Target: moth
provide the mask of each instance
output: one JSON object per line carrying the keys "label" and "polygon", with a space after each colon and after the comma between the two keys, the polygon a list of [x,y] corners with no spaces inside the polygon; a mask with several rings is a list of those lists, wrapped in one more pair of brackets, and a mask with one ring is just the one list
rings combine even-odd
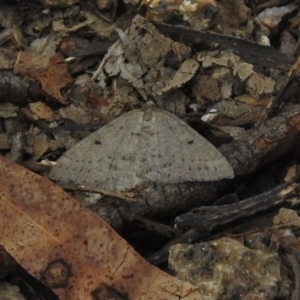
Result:
{"label": "moth", "polygon": [[187,124],[170,112],[146,105],[141,109],[136,109],[124,114],[85,138],[63,154],[52,169],[50,173],[50,178],[63,185],[73,184],[87,187],[93,189],[99,189],[116,192],[123,192],[130,191],[142,185],[151,183],[168,184],[176,184],[186,182],[204,182],[233,178],[234,174],[233,170],[226,158],[209,142]]}

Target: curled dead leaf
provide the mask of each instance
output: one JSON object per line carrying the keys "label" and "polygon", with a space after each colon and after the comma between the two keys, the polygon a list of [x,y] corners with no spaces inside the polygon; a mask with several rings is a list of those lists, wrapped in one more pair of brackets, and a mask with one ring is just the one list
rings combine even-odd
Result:
{"label": "curled dead leaf", "polygon": [[179,299],[194,300],[203,298],[195,290],[193,286],[174,278],[159,270],[145,261],[116,233],[102,219],[92,212],[84,208],[75,200],[58,187],[46,179],[0,157],[0,166],[2,171],[0,175],[0,225],[2,229],[0,235],[0,243],[27,271],[50,287],[61,299],[84,300],[95,299],[96,295],[110,295],[111,299],[118,299],[115,295],[121,296],[125,299]]}

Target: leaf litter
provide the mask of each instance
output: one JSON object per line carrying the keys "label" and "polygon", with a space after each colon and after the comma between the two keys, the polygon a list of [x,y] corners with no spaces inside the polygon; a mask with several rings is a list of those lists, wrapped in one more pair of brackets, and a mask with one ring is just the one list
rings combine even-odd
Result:
{"label": "leaf litter", "polygon": [[[114,117],[129,109],[138,107],[140,99],[155,99],[158,107],[165,108],[180,115],[192,110],[202,114],[208,112],[203,117],[214,116],[212,124],[230,132],[245,131],[240,125],[253,126],[261,117],[262,111],[269,105],[274,93],[278,95],[279,75],[284,75],[292,62],[296,49],[297,35],[292,29],[297,23],[297,15],[294,24],[283,29],[279,22],[273,26],[280,28],[278,36],[281,50],[289,49],[289,58],[272,47],[262,47],[247,40],[270,45],[270,32],[251,17],[262,11],[261,5],[248,8],[243,1],[205,1],[200,3],[176,1],[180,16],[174,14],[174,2],[164,3],[164,8],[158,1],[143,1],[147,21],[138,16],[131,24],[134,14],[125,22],[126,26],[120,25],[118,17],[116,22],[101,21],[93,9],[84,10],[81,4],[65,9],[58,7],[53,10],[40,6],[33,18],[25,18],[23,13],[15,16],[23,20],[19,30],[25,35],[8,52],[2,47],[1,65],[6,72],[2,72],[3,124],[4,131],[0,133],[0,146],[4,155],[36,172],[41,160],[56,158],[62,148],[67,148],[87,134],[77,130],[73,137],[74,125],[88,124]],[[274,133],[269,140],[270,133],[263,130],[254,140],[248,131],[235,138],[236,142],[225,147],[228,151],[221,150],[233,166],[236,175],[247,175],[261,164],[261,156],[269,162],[269,151],[272,146],[276,152],[286,146],[278,132],[281,123],[281,119],[276,124]],[[156,212],[173,213],[174,205],[178,211],[204,204],[211,204],[222,190],[211,182],[206,182],[213,186],[207,189],[199,188],[196,194],[191,185],[175,184],[156,184],[151,187],[139,186],[140,198],[153,199],[155,195],[162,208],[153,210],[147,216],[156,216]],[[120,200],[110,207],[112,212],[128,216],[128,211],[145,216],[139,205],[139,200],[123,206]],[[96,81],[91,85],[91,75],[105,52],[107,56],[102,61]],[[114,28],[119,28],[119,41],[107,51],[108,47],[116,40],[112,37]],[[44,205],[38,212],[41,217],[54,213]],[[73,1],[50,1],[43,1],[50,5],[73,4]],[[29,1],[25,6],[30,13],[38,2]],[[192,205],[178,206],[188,202],[191,192],[194,196]],[[108,288],[97,294],[98,298],[107,297]],[[156,21],[186,26],[182,27],[148,22]],[[197,29],[212,30],[219,33],[190,30]],[[287,93],[284,101],[294,102]],[[112,197],[105,197],[101,202],[112,201]],[[281,38],[288,34],[292,38],[287,41]],[[248,143],[240,143],[245,135]],[[232,35],[244,38],[232,40]],[[109,38],[108,44],[101,39],[105,37]],[[19,221],[20,228],[24,231],[23,223]],[[9,32],[8,28],[1,21],[1,25]],[[11,32],[19,25],[15,22]],[[61,51],[63,59],[56,56]],[[46,98],[42,106],[41,96]],[[10,38],[16,40],[15,32]],[[16,107],[7,107],[12,102]],[[76,30],[76,36],[69,33]],[[60,125],[52,130],[55,123]],[[236,11],[232,15],[232,6]],[[56,77],[54,73],[64,75]],[[200,38],[201,45],[196,45]],[[43,258],[45,252],[40,251]],[[21,47],[23,51],[17,54]],[[81,36],[80,41],[74,42]]]}
{"label": "leaf litter", "polygon": [[102,189],[110,191],[127,191],[149,183],[157,183],[176,184],[184,182],[205,181],[214,181],[226,178],[234,178],[233,169],[223,155],[211,144],[185,123],[169,112],[146,105],[144,108],[131,111],[121,116],[92,134],[74,146],[62,155],[50,172],[50,178],[64,185],[72,184],[89,187],[93,189]]}
{"label": "leaf litter", "polygon": [[[0,175],[0,209],[1,215],[0,222],[1,228],[0,243],[29,273],[52,289],[54,293],[64,300],[121,299],[166,299],[173,300],[181,298],[188,300],[202,299],[201,295],[197,292],[191,284],[179,280],[161,271],[147,262],[135,252],[129,244],[124,240],[106,223],[100,218],[89,210],[83,207],[74,199],[50,181],[0,157],[0,166],[3,171]],[[105,297],[99,297],[108,290],[111,292]],[[48,211],[47,215],[41,215],[41,211]]]}

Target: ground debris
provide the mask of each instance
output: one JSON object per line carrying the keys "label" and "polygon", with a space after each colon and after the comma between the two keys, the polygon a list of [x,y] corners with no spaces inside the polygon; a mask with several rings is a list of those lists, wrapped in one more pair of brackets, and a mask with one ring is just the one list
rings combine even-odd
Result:
{"label": "ground debris", "polygon": [[[0,175],[0,210],[2,214],[0,220],[1,228],[0,243],[9,254],[29,273],[49,288],[52,295],[45,289],[41,289],[39,294],[46,294],[48,299],[56,299],[55,294],[61,300],[77,299],[82,300],[93,300],[95,295],[104,296],[109,296],[109,299],[119,299],[111,296],[118,296],[122,299],[140,299],[175,300],[179,298],[190,300],[202,300],[191,284],[181,281],[152,266],[136,253],[130,245],[123,239],[106,223],[91,211],[81,206],[78,202],[48,180],[0,157],[0,164],[3,171]],[[40,212],[45,210],[50,214],[44,214]],[[14,184],[22,181],[21,185]],[[81,226],[84,219],[85,226]]]}
{"label": "ground debris", "polygon": [[175,276],[183,280],[188,281],[197,287],[198,292],[205,297],[209,297],[209,299],[231,299],[237,296],[241,299],[255,299],[268,300],[280,298],[281,299],[290,299],[289,287],[290,283],[289,279],[281,271],[281,261],[279,255],[274,251],[266,248],[262,250],[253,250],[246,247],[241,243],[233,239],[225,238],[226,237],[208,242],[193,245],[179,244],[172,246],[170,250],[169,265]]}
{"label": "ground debris", "polygon": [[[244,246],[239,246],[242,253],[246,247],[266,253],[278,253],[288,270],[282,268],[281,280],[274,284],[279,297],[285,298],[284,275],[288,275],[289,299],[298,299],[300,278],[297,206],[299,202],[296,190],[287,195],[282,187],[298,188],[300,120],[299,93],[299,16],[298,4],[291,1],[195,0],[122,0],[48,0],[28,1],[0,1],[0,155],[46,177],[54,164],[69,156],[67,179],[63,187],[81,203],[64,201],[59,204],[46,198],[39,208],[37,221],[55,219],[46,226],[55,226],[65,206],[72,208],[63,218],[59,229],[69,226],[66,235],[74,229],[76,248],[95,247],[95,252],[88,251],[88,257],[94,259],[99,253],[99,241],[110,240],[114,233],[110,228],[109,237],[94,238],[92,244],[78,236],[78,231],[86,229],[91,218],[80,218],[83,206],[90,208],[96,221],[102,217],[145,257],[164,258],[150,260],[156,264],[165,262],[170,244],[204,242],[214,237],[238,235],[239,243],[244,236]],[[6,221],[9,226],[17,225],[23,236],[12,243],[13,233],[7,238],[23,261],[29,262],[29,268],[45,259],[45,252],[39,251],[39,258],[25,252],[24,234],[34,239],[31,229],[39,230],[39,226],[26,226],[31,221],[20,222],[19,213],[26,212],[18,206]],[[19,196],[30,172],[18,169],[15,175],[24,172],[24,177],[6,185],[7,175],[17,166],[11,165],[2,175],[3,190],[13,186],[17,196],[7,197],[12,200],[22,199],[20,206],[33,200],[41,201],[49,191],[44,180],[39,194],[39,184],[27,184],[25,199]],[[93,297],[127,298],[120,290],[126,286],[121,279],[119,289],[107,282],[94,288]],[[163,115],[138,123],[146,114],[142,107],[149,99],[155,103]],[[43,279],[50,285],[60,284],[54,278],[62,265],[56,261],[48,271],[43,273]],[[79,259],[84,271],[79,278],[73,268],[71,279],[80,278],[73,287],[89,276],[88,287],[94,280],[84,262]],[[178,300],[194,292],[189,289],[183,293],[174,286],[167,293]],[[228,291],[228,298],[241,297],[248,288],[241,285]],[[149,275],[148,263],[137,281]],[[27,299],[42,299],[37,295],[25,294]],[[250,224],[254,234],[244,234]],[[33,249],[37,251],[42,243],[40,238]],[[12,206],[5,200],[4,212]],[[200,156],[202,165],[191,160]],[[140,298],[148,298],[148,287]],[[272,221],[277,209],[284,206],[282,210]],[[114,246],[110,252],[120,258]],[[67,251],[66,260],[72,259],[72,253]],[[294,166],[287,177],[285,169]],[[99,267],[96,276],[106,271]],[[94,232],[108,227],[99,225]],[[0,221],[8,217],[3,211]],[[31,187],[34,197],[27,196]],[[237,245],[227,243],[229,250]],[[66,221],[74,215],[74,223]],[[60,251],[52,251],[55,259]],[[234,171],[235,180],[221,179],[232,177]],[[226,290],[226,281],[219,289]],[[35,210],[31,201],[29,211]],[[219,149],[212,148],[206,139]],[[183,124],[176,116],[185,119]],[[98,137],[93,143],[90,137]],[[269,225],[260,225],[267,220]],[[211,256],[212,265],[216,256]]]}
{"label": "ground debris", "polygon": [[[152,24],[148,22],[140,16],[136,16],[132,22],[131,27],[125,32],[118,30],[120,40],[109,49],[107,54],[97,71],[94,74],[94,78],[99,84],[101,88],[107,89],[106,83],[108,79],[117,75],[124,80],[133,86],[145,100],[162,96],[173,90],[179,88],[193,77],[198,68],[198,63],[192,59],[185,60],[190,53],[190,49],[184,45],[174,41],[159,34]],[[122,91],[119,91],[120,95],[122,96]],[[168,61],[172,61],[172,66]],[[173,68],[178,65],[177,69]]]}

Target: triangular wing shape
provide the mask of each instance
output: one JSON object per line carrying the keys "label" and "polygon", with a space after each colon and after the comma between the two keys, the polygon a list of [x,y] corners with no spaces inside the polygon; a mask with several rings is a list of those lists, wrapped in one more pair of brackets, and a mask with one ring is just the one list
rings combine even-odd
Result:
{"label": "triangular wing shape", "polygon": [[62,184],[67,185],[71,184],[84,186],[95,189],[102,189],[110,191],[127,191],[141,184],[149,182],[168,183],[176,184],[182,182],[205,181],[213,181],[225,178],[234,178],[233,169],[223,155],[211,144],[189,126],[174,115],[166,111],[151,107],[144,109],[137,109],[123,115],[90,135],[67,151],[60,157],[50,173],[50,178]]}

